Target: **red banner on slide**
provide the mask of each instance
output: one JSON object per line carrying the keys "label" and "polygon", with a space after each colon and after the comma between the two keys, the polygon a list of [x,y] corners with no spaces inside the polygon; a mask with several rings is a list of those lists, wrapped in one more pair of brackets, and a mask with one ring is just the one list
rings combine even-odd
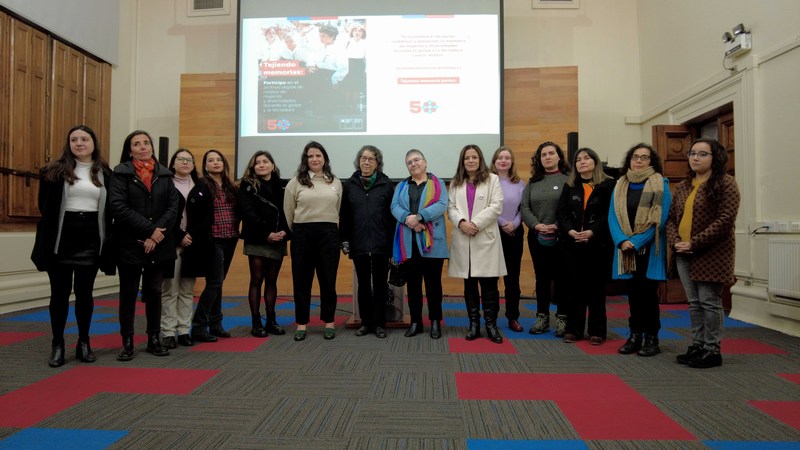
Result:
{"label": "red banner on slide", "polygon": [[460,77],[406,77],[402,78],[398,78],[396,82],[400,85],[412,85],[435,84],[460,84]]}

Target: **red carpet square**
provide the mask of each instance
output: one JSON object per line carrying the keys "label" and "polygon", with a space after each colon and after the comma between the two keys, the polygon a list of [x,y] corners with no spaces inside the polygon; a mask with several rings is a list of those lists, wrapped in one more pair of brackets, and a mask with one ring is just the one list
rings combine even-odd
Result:
{"label": "red carpet square", "polygon": [[173,395],[188,395],[219,372],[218,370],[200,370],[132,368],[90,367],[79,366],[14,391],[0,397],[0,427],[11,427],[22,428],[29,427],[100,392]]}
{"label": "red carpet square", "polygon": [[629,311],[626,304],[626,308],[622,309],[607,309],[606,315],[608,319],[627,319],[630,315]]}
{"label": "red carpet square", "polygon": [[468,341],[463,338],[448,338],[448,344],[451,353],[491,354],[518,354],[517,350],[507,339],[501,344],[497,344],[484,337],[472,341]]}
{"label": "red carpet square", "polygon": [[[92,348],[120,348],[122,344],[122,339],[120,335],[116,333],[108,334],[91,336],[91,344]],[[146,344],[147,340],[147,335],[134,335],[134,345]]]}
{"label": "red carpet square", "polygon": [[610,374],[498,374],[456,373],[455,377],[460,400],[523,400],[538,401],[545,400],[555,402],[582,438],[586,440],[697,440],[694,436],[617,377]]}
{"label": "red carpet square", "polygon": [[800,402],[796,401],[750,401],[751,404],[765,413],[774,418],[796,429],[800,430]]}
{"label": "red carpet square", "polygon": [[193,352],[251,352],[269,340],[271,338],[239,337],[232,337],[230,338],[219,338],[217,342],[211,343],[197,343],[189,350]]}
{"label": "red carpet square", "polygon": [[688,304],[660,304],[659,306],[661,311],[687,311],[688,309]]}
{"label": "red carpet square", "polygon": [[796,384],[800,384],[800,374],[779,374],[777,375],[781,377]]}
{"label": "red carpet square", "polygon": [[43,332],[0,332],[0,346],[5,346],[31,339],[39,337],[46,334]]}
{"label": "red carpet square", "polygon": [[721,342],[721,353],[726,354],[788,354],[788,352],[758,341],[750,339],[738,338],[740,339],[723,339]]}

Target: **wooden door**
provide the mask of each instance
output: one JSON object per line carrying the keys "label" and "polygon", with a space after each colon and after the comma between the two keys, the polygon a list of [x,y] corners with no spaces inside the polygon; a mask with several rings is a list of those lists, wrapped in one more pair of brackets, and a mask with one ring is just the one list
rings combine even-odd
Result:
{"label": "wooden door", "polygon": [[77,50],[59,41],[54,41],[53,45],[52,66],[52,83],[50,89],[51,109],[49,153],[45,156],[46,161],[59,158],[66,139],[66,135],[69,129],[76,125],[83,123],[83,93],[84,71],[84,56]]}
{"label": "wooden door", "polygon": [[38,216],[37,204],[38,180],[24,174],[37,173],[44,163],[48,142],[48,132],[46,112],[50,53],[50,40],[47,35],[29,25],[11,18],[10,53],[11,58],[8,132],[10,143],[8,166],[18,174],[10,177],[8,193],[8,215],[13,218],[29,218]]}

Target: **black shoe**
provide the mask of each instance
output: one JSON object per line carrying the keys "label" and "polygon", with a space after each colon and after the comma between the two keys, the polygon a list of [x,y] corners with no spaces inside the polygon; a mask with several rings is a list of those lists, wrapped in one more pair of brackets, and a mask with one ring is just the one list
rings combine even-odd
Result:
{"label": "black shoe", "polygon": [[179,345],[188,347],[194,345],[194,343],[190,335],[188,334],[183,334],[178,336],[177,341]]}
{"label": "black shoe", "polygon": [[365,335],[369,334],[370,330],[368,326],[362,325],[355,333],[355,335],[360,337]]}
{"label": "black shoe", "polygon": [[697,345],[692,345],[688,347],[688,348],[686,353],[682,354],[676,356],[676,361],[680,364],[689,364],[690,360],[703,351],[701,346]]}
{"label": "black shoe", "polygon": [[129,336],[124,336],[122,339],[122,347],[118,354],[116,358],[119,361],[130,361],[134,358],[133,335]]}
{"label": "black shoe", "polygon": [[176,340],[174,336],[169,336],[165,337],[161,340],[162,346],[168,349],[175,349],[177,348],[177,344]]}
{"label": "black shoe", "polygon": [[255,327],[251,328],[250,334],[255,337],[262,338],[268,337],[268,333],[267,332],[264,328],[259,326],[260,327]]}
{"label": "black shoe", "polygon": [[268,320],[265,326],[265,330],[270,334],[275,335],[285,335],[286,331],[281,327],[278,324],[275,320]]}
{"label": "black shoe", "polygon": [[192,332],[191,339],[196,342],[217,342],[218,340],[217,338],[206,331],[200,331],[196,332]]}
{"label": "black shoe", "polygon": [[481,337],[480,326],[479,322],[470,321],[468,331],[465,337],[466,341],[471,341]]}
{"label": "black shoe", "polygon": [[223,338],[227,338],[231,337],[231,334],[222,327],[222,325],[217,325],[215,326],[211,326],[209,332],[211,335],[216,337]]}
{"label": "black shoe", "polygon": [[161,344],[158,333],[152,333],[148,335],[146,351],[156,356],[165,356],[169,355],[169,350],[167,349]]}
{"label": "black shoe", "polygon": [[642,334],[632,332],[629,337],[626,341],[617,351],[621,354],[632,354],[638,352],[642,347]]}
{"label": "black shoe", "polygon": [[375,336],[382,339],[387,337],[388,335],[386,329],[380,326],[376,326],[375,331]]}
{"label": "black shoe", "polygon": [[408,337],[412,337],[424,331],[423,326],[421,323],[412,323],[403,336]]}
{"label": "black shoe", "polygon": [[323,336],[324,340],[331,340],[335,339],[336,334],[335,333],[335,329],[326,327],[324,330],[324,332]]}
{"label": "black shoe", "polygon": [[431,323],[430,337],[433,339],[440,339],[441,337],[441,321],[437,320],[433,320]]}
{"label": "black shoe", "polygon": [[485,327],[488,340],[489,339],[494,343],[499,344],[503,342],[503,338],[498,329],[495,322],[485,324]]}
{"label": "black shoe", "polygon": [[643,343],[641,349],[636,353],[640,356],[648,357],[658,355],[661,351],[659,345],[659,341],[657,335],[645,334]]}
{"label": "black shoe", "polygon": [[76,358],[81,361],[87,363],[92,363],[96,362],[96,357],[93,352],[90,346],[88,338],[86,339],[79,339],[76,348]]}
{"label": "black shoe", "polygon": [[688,363],[689,367],[696,368],[708,368],[720,366],[722,365],[722,360],[720,352],[714,352],[707,350],[703,350],[702,352],[696,355],[690,359]]}
{"label": "black shoe", "polygon": [[54,368],[62,366],[65,364],[65,345],[63,340],[52,344],[50,357],[48,363],[49,366]]}

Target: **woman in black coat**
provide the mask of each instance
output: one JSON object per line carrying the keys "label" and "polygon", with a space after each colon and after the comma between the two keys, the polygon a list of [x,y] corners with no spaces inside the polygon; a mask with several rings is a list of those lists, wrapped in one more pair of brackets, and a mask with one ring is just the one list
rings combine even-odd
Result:
{"label": "woman in black coat", "polygon": [[578,149],[572,164],[574,169],[564,187],[557,209],[558,230],[561,236],[559,241],[564,243],[569,271],[569,292],[567,300],[567,321],[563,342],[572,343],[583,338],[586,324],[586,313],[588,307],[588,331],[591,345],[600,345],[606,340],[607,322],[605,304],[605,286],[611,272],[612,247],[607,220],[611,197],[616,182],[603,172],[601,162],[596,152],[588,148]]}
{"label": "woman in black coat", "polygon": [[134,357],[133,341],[135,304],[141,280],[142,300],[146,306],[147,332],[147,351],[157,356],[166,356],[170,352],[160,343],[161,295],[165,271],[172,273],[176,256],[172,230],[177,217],[179,204],[178,194],[172,182],[172,172],[157,162],[153,155],[152,139],[146,131],[137,130],[128,135],[124,142],[120,163],[114,170],[110,193],[114,224],[114,238],[117,250],[117,263],[120,281],[119,308],[119,317],[122,339],[122,348],[117,356],[118,361],[131,361]]}
{"label": "woman in black coat", "polygon": [[80,361],[91,363],[97,361],[89,343],[89,332],[93,311],[93,287],[99,266],[108,274],[114,274],[113,265],[103,264],[103,256],[109,254],[107,232],[110,221],[107,191],[109,184],[110,171],[101,154],[94,131],[82,124],[69,130],[61,157],[42,168],[39,188],[38,205],[41,214],[31,258],[39,271],[47,271],[50,282],[51,294],[49,307],[52,335],[51,355],[48,363],[50,367],[61,367],[65,362],[65,349],[64,332],[68,315],[70,292],[75,291],[75,312],[79,334],[75,355]]}
{"label": "woman in black coat", "polygon": [[[277,281],[283,259],[287,254],[287,242],[289,238],[289,230],[283,210],[284,196],[287,180],[280,179],[280,171],[269,152],[261,150],[254,153],[247,166],[237,194],[237,213],[242,222],[242,230],[241,237],[244,241],[244,254],[248,256],[250,275],[248,297],[252,320],[251,334],[256,337],[266,337],[270,334],[277,335],[284,335],[285,331],[276,321],[275,307],[277,298]],[[266,317],[266,324],[262,326],[260,310],[262,284],[263,285]]]}
{"label": "woman in black coat", "polygon": [[391,180],[382,172],[383,164],[382,152],[374,146],[368,145],[361,148],[356,157],[354,164],[357,169],[350,178],[344,181],[342,203],[340,214],[340,234],[344,251],[354,262],[358,284],[358,304],[361,326],[356,332],[356,336],[363,336],[373,331],[378,338],[388,337],[385,327],[385,306],[388,294],[387,285],[389,259],[392,249],[392,243],[396,222],[391,213],[391,204],[394,192]]}

